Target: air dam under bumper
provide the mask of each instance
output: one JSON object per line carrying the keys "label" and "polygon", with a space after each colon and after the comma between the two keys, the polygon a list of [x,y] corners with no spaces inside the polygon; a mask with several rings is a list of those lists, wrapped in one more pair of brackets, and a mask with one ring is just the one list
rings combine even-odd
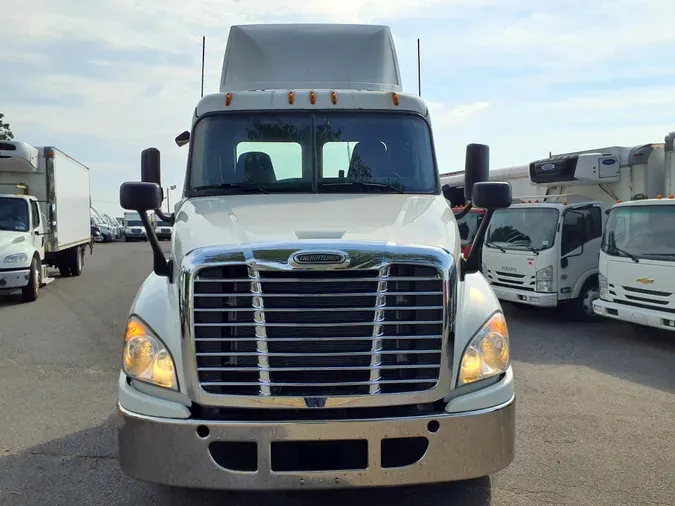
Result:
{"label": "air dam under bumper", "polygon": [[675,314],[662,312],[663,311],[653,310],[609,302],[604,300],[596,299],[593,303],[594,312],[598,315],[637,324],[666,330],[675,331]]}
{"label": "air dam under bumper", "polygon": [[557,293],[545,293],[514,289],[491,285],[491,287],[498,299],[511,302],[526,304],[539,307],[558,307],[558,298]]}
{"label": "air dam under bumper", "polygon": [[[261,423],[164,419],[137,415],[118,405],[120,464],[125,473],[139,480],[176,486],[210,489],[283,490],[405,485],[456,481],[475,478],[491,474],[507,467],[514,459],[515,435],[515,396],[509,401],[493,408],[461,413],[440,413],[432,417],[396,418],[371,420]],[[294,459],[304,452],[317,453],[332,450],[319,446],[327,441],[344,441],[353,448],[350,460],[359,458],[355,453],[362,452],[361,463],[356,470],[317,471],[275,470],[284,467],[284,455],[294,455]],[[428,442],[427,449],[417,461],[403,467],[383,468],[382,440],[392,442],[396,438],[425,438]],[[215,454],[220,443],[232,443],[240,443],[229,448],[230,454],[250,451],[246,471],[226,469],[214,461],[226,458]],[[396,453],[395,442],[388,448]]]}
{"label": "air dam under bumper", "polygon": [[0,290],[10,290],[19,289],[27,286],[30,279],[30,268],[7,271],[0,271]]}

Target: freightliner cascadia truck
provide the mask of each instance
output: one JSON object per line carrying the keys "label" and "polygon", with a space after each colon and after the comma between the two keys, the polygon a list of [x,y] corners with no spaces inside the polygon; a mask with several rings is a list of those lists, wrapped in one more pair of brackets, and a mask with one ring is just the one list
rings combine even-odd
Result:
{"label": "freightliner cascadia truck", "polygon": [[[132,303],[124,337],[122,368],[119,377],[119,459],[124,472],[137,479],[179,487],[266,490],[383,486],[455,481],[485,476],[507,467],[514,459],[515,395],[508,330],[500,304],[480,271],[480,257],[472,250],[465,259],[452,206],[442,195],[428,108],[419,97],[403,92],[392,34],[386,25],[236,25],[230,30],[218,93],[205,95],[195,106],[191,129],[175,137],[179,146],[189,145],[183,195],[168,214],[163,213],[159,150],[148,148],[141,154],[141,181],[124,183],[119,190],[122,208],[140,213],[153,251],[153,269]],[[479,244],[494,210],[511,204],[511,186],[504,182],[488,182],[488,146],[467,145],[465,193],[472,206],[487,210],[475,242]],[[170,253],[164,254],[149,218],[152,213],[173,226]]]}

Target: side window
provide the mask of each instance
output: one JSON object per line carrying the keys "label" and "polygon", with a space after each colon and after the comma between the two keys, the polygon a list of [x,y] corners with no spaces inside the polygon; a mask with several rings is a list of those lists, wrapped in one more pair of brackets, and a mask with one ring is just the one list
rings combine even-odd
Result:
{"label": "side window", "polygon": [[561,254],[565,255],[576,249],[582,245],[594,239],[602,237],[602,210],[598,207],[590,207],[592,208],[568,211],[565,216],[563,223],[561,250]]}
{"label": "side window", "polygon": [[40,214],[38,206],[36,202],[32,201],[31,202],[32,226],[33,229],[38,228],[38,227],[40,223]]}
{"label": "side window", "polygon": [[577,211],[569,211],[564,215],[561,237],[561,255],[563,256],[568,254],[583,245],[586,241],[586,222],[584,213]]}

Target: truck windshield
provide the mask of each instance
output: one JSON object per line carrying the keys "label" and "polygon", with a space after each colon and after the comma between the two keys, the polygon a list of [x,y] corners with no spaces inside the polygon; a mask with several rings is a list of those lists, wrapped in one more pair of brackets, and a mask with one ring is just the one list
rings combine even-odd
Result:
{"label": "truck windshield", "polygon": [[24,199],[14,198],[5,198],[0,198],[0,230],[23,232],[28,232],[30,225],[28,204]]}
{"label": "truck windshield", "polygon": [[602,251],[610,256],[616,256],[668,261],[675,261],[675,236],[672,231],[672,225],[675,219],[675,206],[669,205],[645,205],[637,206],[619,207],[611,210],[603,237],[601,247]]}
{"label": "truck windshield", "polygon": [[489,226],[486,236],[485,245],[493,248],[498,247],[504,249],[540,251],[553,247],[559,218],[559,211],[554,208],[513,208],[497,210],[494,214]]}
{"label": "truck windshield", "polygon": [[140,220],[128,220],[127,223],[127,227],[142,227],[143,225],[142,221]]}
{"label": "truck windshield", "polygon": [[204,117],[196,126],[191,141],[192,147],[188,178],[190,196],[215,194],[285,192],[302,193],[355,193],[372,192],[440,194],[440,190],[428,123],[417,115],[396,113],[319,111],[315,112],[223,114]]}
{"label": "truck windshield", "polygon": [[157,224],[157,226],[164,227],[168,227],[172,226],[167,222],[165,221],[158,221]]}

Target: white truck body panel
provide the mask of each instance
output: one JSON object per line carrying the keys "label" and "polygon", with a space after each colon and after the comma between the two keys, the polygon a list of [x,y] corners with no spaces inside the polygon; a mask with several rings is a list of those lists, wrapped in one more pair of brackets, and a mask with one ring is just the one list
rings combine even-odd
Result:
{"label": "white truck body panel", "polygon": [[57,149],[52,149],[53,153],[54,173],[54,202],[56,206],[56,252],[74,245],[88,243],[91,237],[90,220],[90,173],[88,168]]}

